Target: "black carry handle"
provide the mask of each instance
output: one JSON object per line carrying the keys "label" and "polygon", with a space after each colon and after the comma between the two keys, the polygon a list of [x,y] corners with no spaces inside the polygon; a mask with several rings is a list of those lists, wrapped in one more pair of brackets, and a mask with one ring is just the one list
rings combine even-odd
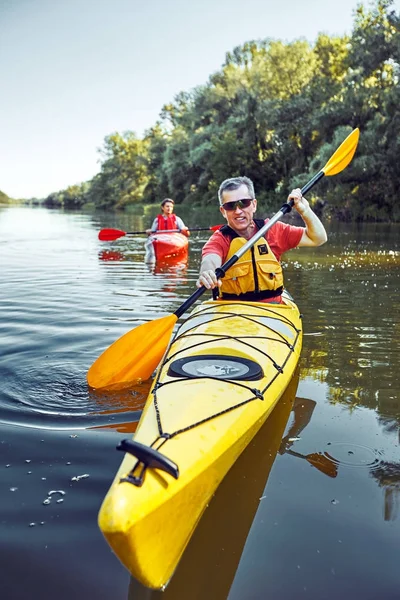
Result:
{"label": "black carry handle", "polygon": [[[176,463],[175,463],[167,457],[158,451],[150,447],[132,440],[124,439],[118,444],[117,449],[128,453],[134,456],[146,467],[163,470],[178,480],[179,474],[179,469]],[[134,483],[130,477],[128,480]]]}

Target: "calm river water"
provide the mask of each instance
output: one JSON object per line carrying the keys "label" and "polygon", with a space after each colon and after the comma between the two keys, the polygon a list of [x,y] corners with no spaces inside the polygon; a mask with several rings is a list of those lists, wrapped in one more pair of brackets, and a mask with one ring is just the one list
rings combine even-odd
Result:
{"label": "calm river water", "polygon": [[[166,592],[148,591],[132,580],[108,547],[97,527],[97,512],[122,457],[114,447],[134,429],[148,391],[148,383],[123,393],[96,394],[87,388],[86,371],[102,351],[127,330],[174,311],[195,289],[201,248],[209,233],[192,234],[188,263],[153,269],[144,263],[144,236],[126,236],[112,243],[101,243],[96,235],[102,227],[118,227],[127,231],[144,229],[151,216],[74,214],[35,208],[0,208],[1,285],[0,290],[0,472],[0,599],[131,600],[160,598],[185,600],[332,599],[394,600],[400,598],[400,452],[399,448],[400,280],[400,226],[327,224],[329,242],[321,248],[295,250],[285,256],[286,284],[304,314],[305,337],[299,372],[269,420],[223,482],[200,523]],[[218,224],[217,215],[184,214],[185,221],[192,226]]]}

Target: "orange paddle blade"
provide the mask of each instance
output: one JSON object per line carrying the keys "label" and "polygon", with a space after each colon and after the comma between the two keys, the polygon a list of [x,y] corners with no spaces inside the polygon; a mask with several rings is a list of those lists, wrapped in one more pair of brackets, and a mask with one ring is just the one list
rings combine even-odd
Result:
{"label": "orange paddle blade", "polygon": [[144,380],[149,378],[160,362],[168,345],[174,326],[178,319],[177,315],[173,314],[156,320],[148,322],[128,332],[116,341],[100,355],[90,368],[87,374],[87,383],[94,388],[116,388],[117,384],[121,389],[140,379]]}
{"label": "orange paddle blade", "polygon": [[326,176],[331,176],[339,173],[346,168],[351,161],[355,153],[358,143],[360,130],[356,127],[351,133],[342,143],[331,157],[322,170]]}

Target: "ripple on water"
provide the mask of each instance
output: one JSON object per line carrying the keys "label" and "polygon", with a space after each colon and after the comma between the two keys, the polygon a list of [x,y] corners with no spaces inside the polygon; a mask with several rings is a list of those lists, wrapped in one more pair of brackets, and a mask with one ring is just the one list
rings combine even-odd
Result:
{"label": "ripple on water", "polygon": [[[85,372],[76,373],[73,364],[65,363],[49,370],[24,369],[23,376],[15,378],[15,371],[11,371],[3,380],[2,395],[0,399],[1,423],[47,429],[78,429],[123,424],[138,421],[147,396],[151,382],[139,383],[128,390],[111,391],[92,390],[87,386]],[[29,393],[26,388],[25,381],[29,381]]]}
{"label": "ripple on water", "polygon": [[379,451],[363,445],[346,442],[331,442],[326,445],[329,445],[329,451],[324,451],[324,456],[337,466],[340,466],[356,468],[365,468],[371,470],[377,469],[382,461],[382,453]]}

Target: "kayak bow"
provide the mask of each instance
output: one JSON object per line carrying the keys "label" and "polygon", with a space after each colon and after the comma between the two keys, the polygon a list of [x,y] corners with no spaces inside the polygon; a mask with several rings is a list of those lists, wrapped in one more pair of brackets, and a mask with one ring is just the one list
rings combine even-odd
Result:
{"label": "kayak bow", "polygon": [[299,359],[302,341],[301,318],[296,304],[286,295],[284,304],[207,301],[196,308],[175,334],[155,378],[133,441],[125,439],[120,446],[126,455],[100,510],[99,526],[115,553],[135,578],[148,587],[158,589],[163,587],[171,577],[203,511],[223,478],[267,418],[290,382]]}

